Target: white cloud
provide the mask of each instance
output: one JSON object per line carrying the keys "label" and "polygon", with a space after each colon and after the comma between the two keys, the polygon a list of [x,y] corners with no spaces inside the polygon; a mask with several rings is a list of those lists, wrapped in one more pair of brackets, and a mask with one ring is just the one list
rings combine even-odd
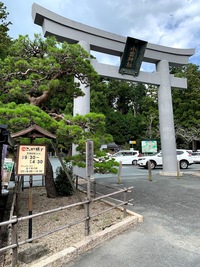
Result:
{"label": "white cloud", "polygon": [[179,48],[196,48],[196,55],[191,58],[195,63],[200,62],[199,58],[200,44],[200,7],[199,0],[156,0],[123,0],[103,0],[99,1],[89,0],[33,0],[20,0],[16,1],[4,0],[5,5],[10,15],[8,18],[13,24],[11,28],[10,35],[17,39],[18,34],[33,36],[33,33],[37,33],[42,32],[41,28],[33,23],[31,15],[31,7],[33,2],[38,4],[58,14],[73,20],[110,32],[125,36],[130,36],[147,41],[151,43],[159,44]]}

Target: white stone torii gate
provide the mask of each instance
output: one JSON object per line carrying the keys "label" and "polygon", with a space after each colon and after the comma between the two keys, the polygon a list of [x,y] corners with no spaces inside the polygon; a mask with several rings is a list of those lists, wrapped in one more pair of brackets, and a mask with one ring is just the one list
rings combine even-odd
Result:
{"label": "white stone torii gate", "polygon": [[[188,58],[195,53],[195,49],[177,49],[159,45],[148,43],[146,49],[143,60],[145,62],[154,63],[156,66],[156,71],[151,73],[140,71],[139,75],[136,77],[119,73],[119,67],[100,63],[96,60],[91,59],[91,63],[100,76],[110,78],[144,83],[158,86],[158,102],[160,127],[161,145],[163,157],[163,169],[162,174],[164,175],[177,176],[177,170],[176,143],[175,136],[174,123],[172,101],[171,88],[178,88],[187,89],[187,80],[183,78],[178,78],[173,75],[169,74],[169,66],[182,66],[188,63]],[[32,7],[32,16],[35,24],[42,26],[44,36],[55,36],[59,42],[65,41],[69,43],[80,43],[89,54],[91,50],[111,55],[122,57],[126,41],[126,37],[114,34],[91,27],[68,19],[52,12],[34,3]],[[80,86],[86,96],[77,98],[74,101],[74,114],[86,114],[90,112],[90,88],[82,85]]]}

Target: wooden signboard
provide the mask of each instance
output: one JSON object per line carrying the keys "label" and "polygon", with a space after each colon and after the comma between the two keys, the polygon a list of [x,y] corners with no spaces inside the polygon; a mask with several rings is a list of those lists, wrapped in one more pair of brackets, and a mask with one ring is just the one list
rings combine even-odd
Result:
{"label": "wooden signboard", "polygon": [[45,175],[46,173],[46,146],[44,145],[19,145],[18,148],[18,152],[17,167],[16,171],[17,175]]}

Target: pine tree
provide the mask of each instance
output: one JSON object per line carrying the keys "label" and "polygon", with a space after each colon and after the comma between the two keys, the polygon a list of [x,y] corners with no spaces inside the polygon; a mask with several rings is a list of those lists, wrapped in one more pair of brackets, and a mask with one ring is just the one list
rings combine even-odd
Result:
{"label": "pine tree", "polygon": [[11,39],[8,34],[9,29],[9,25],[13,24],[11,22],[6,21],[9,14],[6,10],[8,10],[7,9],[3,2],[0,2],[0,58],[2,59],[6,57],[10,43],[11,43]]}

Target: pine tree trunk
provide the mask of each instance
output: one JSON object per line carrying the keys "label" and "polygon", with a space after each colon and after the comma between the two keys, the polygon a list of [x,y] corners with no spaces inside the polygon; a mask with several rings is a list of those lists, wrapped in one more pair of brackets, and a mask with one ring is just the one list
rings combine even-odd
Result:
{"label": "pine tree trunk", "polygon": [[56,198],[58,196],[58,192],[57,192],[53,176],[53,169],[49,159],[49,157],[47,157],[46,176],[45,174],[45,185],[47,196],[47,197],[52,198]]}

